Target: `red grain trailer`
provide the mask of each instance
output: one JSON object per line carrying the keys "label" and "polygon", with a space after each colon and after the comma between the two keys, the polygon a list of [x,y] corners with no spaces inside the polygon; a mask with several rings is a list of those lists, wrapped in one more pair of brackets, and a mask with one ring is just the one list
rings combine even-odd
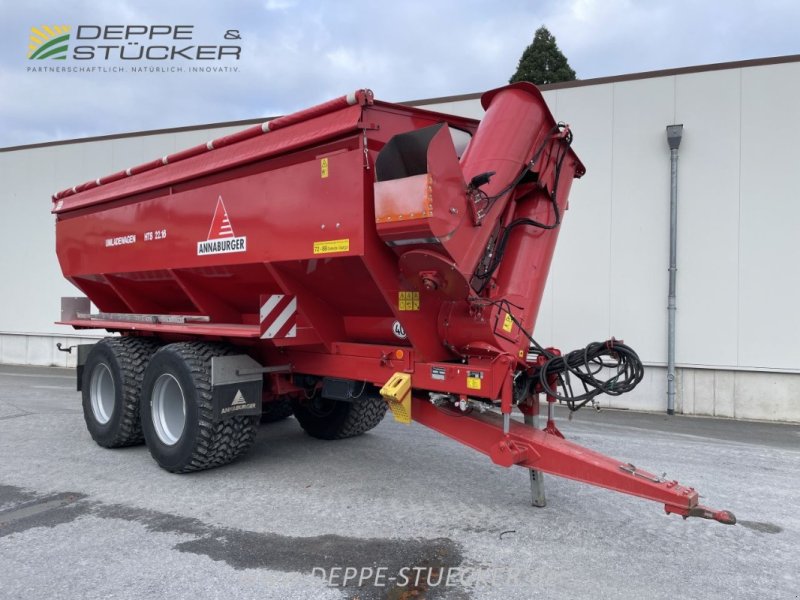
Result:
{"label": "red grain trailer", "polygon": [[[145,442],[160,467],[179,473],[225,465],[251,448],[259,420],[274,420],[292,413],[309,436],[333,440],[361,434],[379,424],[388,406],[400,422],[417,421],[489,456],[498,465],[530,468],[534,504],[543,505],[542,471],[662,502],[667,512],[735,523],[732,513],[700,507],[696,491],[565,441],[552,419],[555,401],[577,410],[600,393],[619,394],[631,389],[642,379],[642,365],[633,349],[613,339],[563,355],[556,349],[540,347],[531,337],[572,181],[585,171],[571,147],[571,129],[554,120],[537,88],[521,82],[485,93],[481,101],[486,113],[480,121],[377,101],[367,89],[57,193],[53,197],[57,254],[64,276],[86,295],[63,300],[61,323],[80,329],[101,329],[122,334],[79,349],[78,381],[88,430],[100,446],[115,447]],[[546,399],[546,424],[537,427],[540,395]],[[524,414],[524,422],[510,419],[514,408]]]}

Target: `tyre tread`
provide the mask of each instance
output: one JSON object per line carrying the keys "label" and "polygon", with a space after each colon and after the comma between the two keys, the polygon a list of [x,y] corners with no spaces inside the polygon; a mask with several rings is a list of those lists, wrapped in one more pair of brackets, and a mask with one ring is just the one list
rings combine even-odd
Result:
{"label": "tyre tread", "polygon": [[164,346],[182,358],[189,370],[198,393],[198,435],[197,442],[188,461],[171,471],[178,473],[185,473],[210,469],[232,462],[247,452],[254,443],[259,418],[251,416],[234,416],[214,423],[211,378],[211,361],[213,357],[234,354],[234,350],[229,346],[204,342],[181,342]]}
{"label": "tyre tread", "polygon": [[352,401],[351,408],[346,419],[333,439],[343,439],[360,435],[376,427],[383,419],[386,413],[388,406],[385,400],[379,397],[362,397]]}
{"label": "tyre tread", "polygon": [[[384,419],[388,406],[380,396],[365,395],[347,402],[340,402],[334,414],[328,417],[318,417],[312,414],[304,405],[302,401],[296,401],[295,408],[295,417],[307,434],[318,439],[331,440],[340,440],[360,435],[376,427]],[[342,417],[342,411],[346,412]]]}
{"label": "tyre tread", "polygon": [[263,411],[259,421],[263,424],[273,423],[289,418],[293,413],[293,408],[291,400],[287,397],[283,397],[264,405],[267,409]]}
{"label": "tyre tread", "polygon": [[119,364],[122,376],[123,410],[118,431],[111,442],[104,446],[110,448],[118,448],[142,444],[144,440],[139,414],[141,389],[144,372],[152,356],[158,348],[158,341],[146,338],[129,336],[125,337],[107,337],[97,343],[104,344],[112,353]]}

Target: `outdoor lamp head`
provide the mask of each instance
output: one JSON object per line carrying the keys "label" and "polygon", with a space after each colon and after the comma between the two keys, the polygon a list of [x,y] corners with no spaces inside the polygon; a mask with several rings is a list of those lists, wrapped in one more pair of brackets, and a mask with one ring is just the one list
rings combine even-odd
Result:
{"label": "outdoor lamp head", "polygon": [[682,124],[678,124],[674,125],[668,125],[666,128],[667,135],[667,139],[669,146],[671,150],[677,150],[679,147],[681,142],[683,126]]}

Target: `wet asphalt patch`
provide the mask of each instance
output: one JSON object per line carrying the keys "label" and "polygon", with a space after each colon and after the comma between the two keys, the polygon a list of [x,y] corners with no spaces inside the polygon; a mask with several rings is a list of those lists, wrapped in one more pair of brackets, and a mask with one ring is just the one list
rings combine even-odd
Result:
{"label": "wet asphalt patch", "polygon": [[769,522],[747,521],[738,520],[737,524],[749,529],[759,532],[773,534],[779,533],[784,530],[782,527]]}
{"label": "wet asphalt patch", "polygon": [[[439,598],[469,598],[465,589],[436,585],[436,581],[450,569],[458,569],[463,559],[460,546],[449,538],[420,538],[402,539],[360,538],[331,535],[308,537],[294,537],[271,533],[261,533],[211,525],[197,519],[122,505],[94,501],[82,494],[72,492],[39,494],[15,486],[0,485],[0,539],[36,527],[54,527],[87,515],[105,519],[118,519],[141,524],[147,531],[189,535],[196,537],[173,546],[176,551],[206,556],[215,561],[221,561],[238,570],[251,569],[264,569],[309,574],[328,579],[335,568],[340,568],[338,579],[332,582],[348,598],[372,599]],[[379,566],[385,569],[386,578],[381,586],[374,586],[375,577],[369,578],[359,586],[357,579],[342,582],[343,570],[348,567],[358,569],[360,573]],[[415,569],[424,569],[422,577],[415,577]],[[432,578],[434,585],[429,585],[426,578]],[[394,577],[399,573],[406,573],[401,578]]]}
{"label": "wet asphalt patch", "polygon": [[0,538],[35,527],[54,527],[63,523],[67,523],[88,512],[88,506],[76,503],[86,497],[81,494],[68,492],[46,495],[39,495],[11,486],[0,485]]}

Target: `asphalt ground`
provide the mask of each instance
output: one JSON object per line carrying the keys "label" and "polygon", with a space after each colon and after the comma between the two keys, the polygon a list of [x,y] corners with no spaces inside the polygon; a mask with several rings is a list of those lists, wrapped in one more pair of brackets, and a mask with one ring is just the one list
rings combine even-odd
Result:
{"label": "asphalt ground", "polygon": [[96,446],[86,431],[71,370],[0,366],[0,599],[73,598],[398,598],[725,598],[794,599],[800,594],[800,515],[800,427],[796,426],[585,409],[570,422],[559,413],[558,425],[569,439],[698,488],[706,505],[732,510],[740,521],[736,526],[666,515],[658,504],[547,476],[547,508],[530,507],[527,471],[495,467],[487,458],[418,425],[396,425],[389,415],[379,427],[362,437],[327,443],[307,437],[293,419],[261,427],[253,452],[233,465],[190,475],[173,475],[159,469],[144,446],[111,451]]}

